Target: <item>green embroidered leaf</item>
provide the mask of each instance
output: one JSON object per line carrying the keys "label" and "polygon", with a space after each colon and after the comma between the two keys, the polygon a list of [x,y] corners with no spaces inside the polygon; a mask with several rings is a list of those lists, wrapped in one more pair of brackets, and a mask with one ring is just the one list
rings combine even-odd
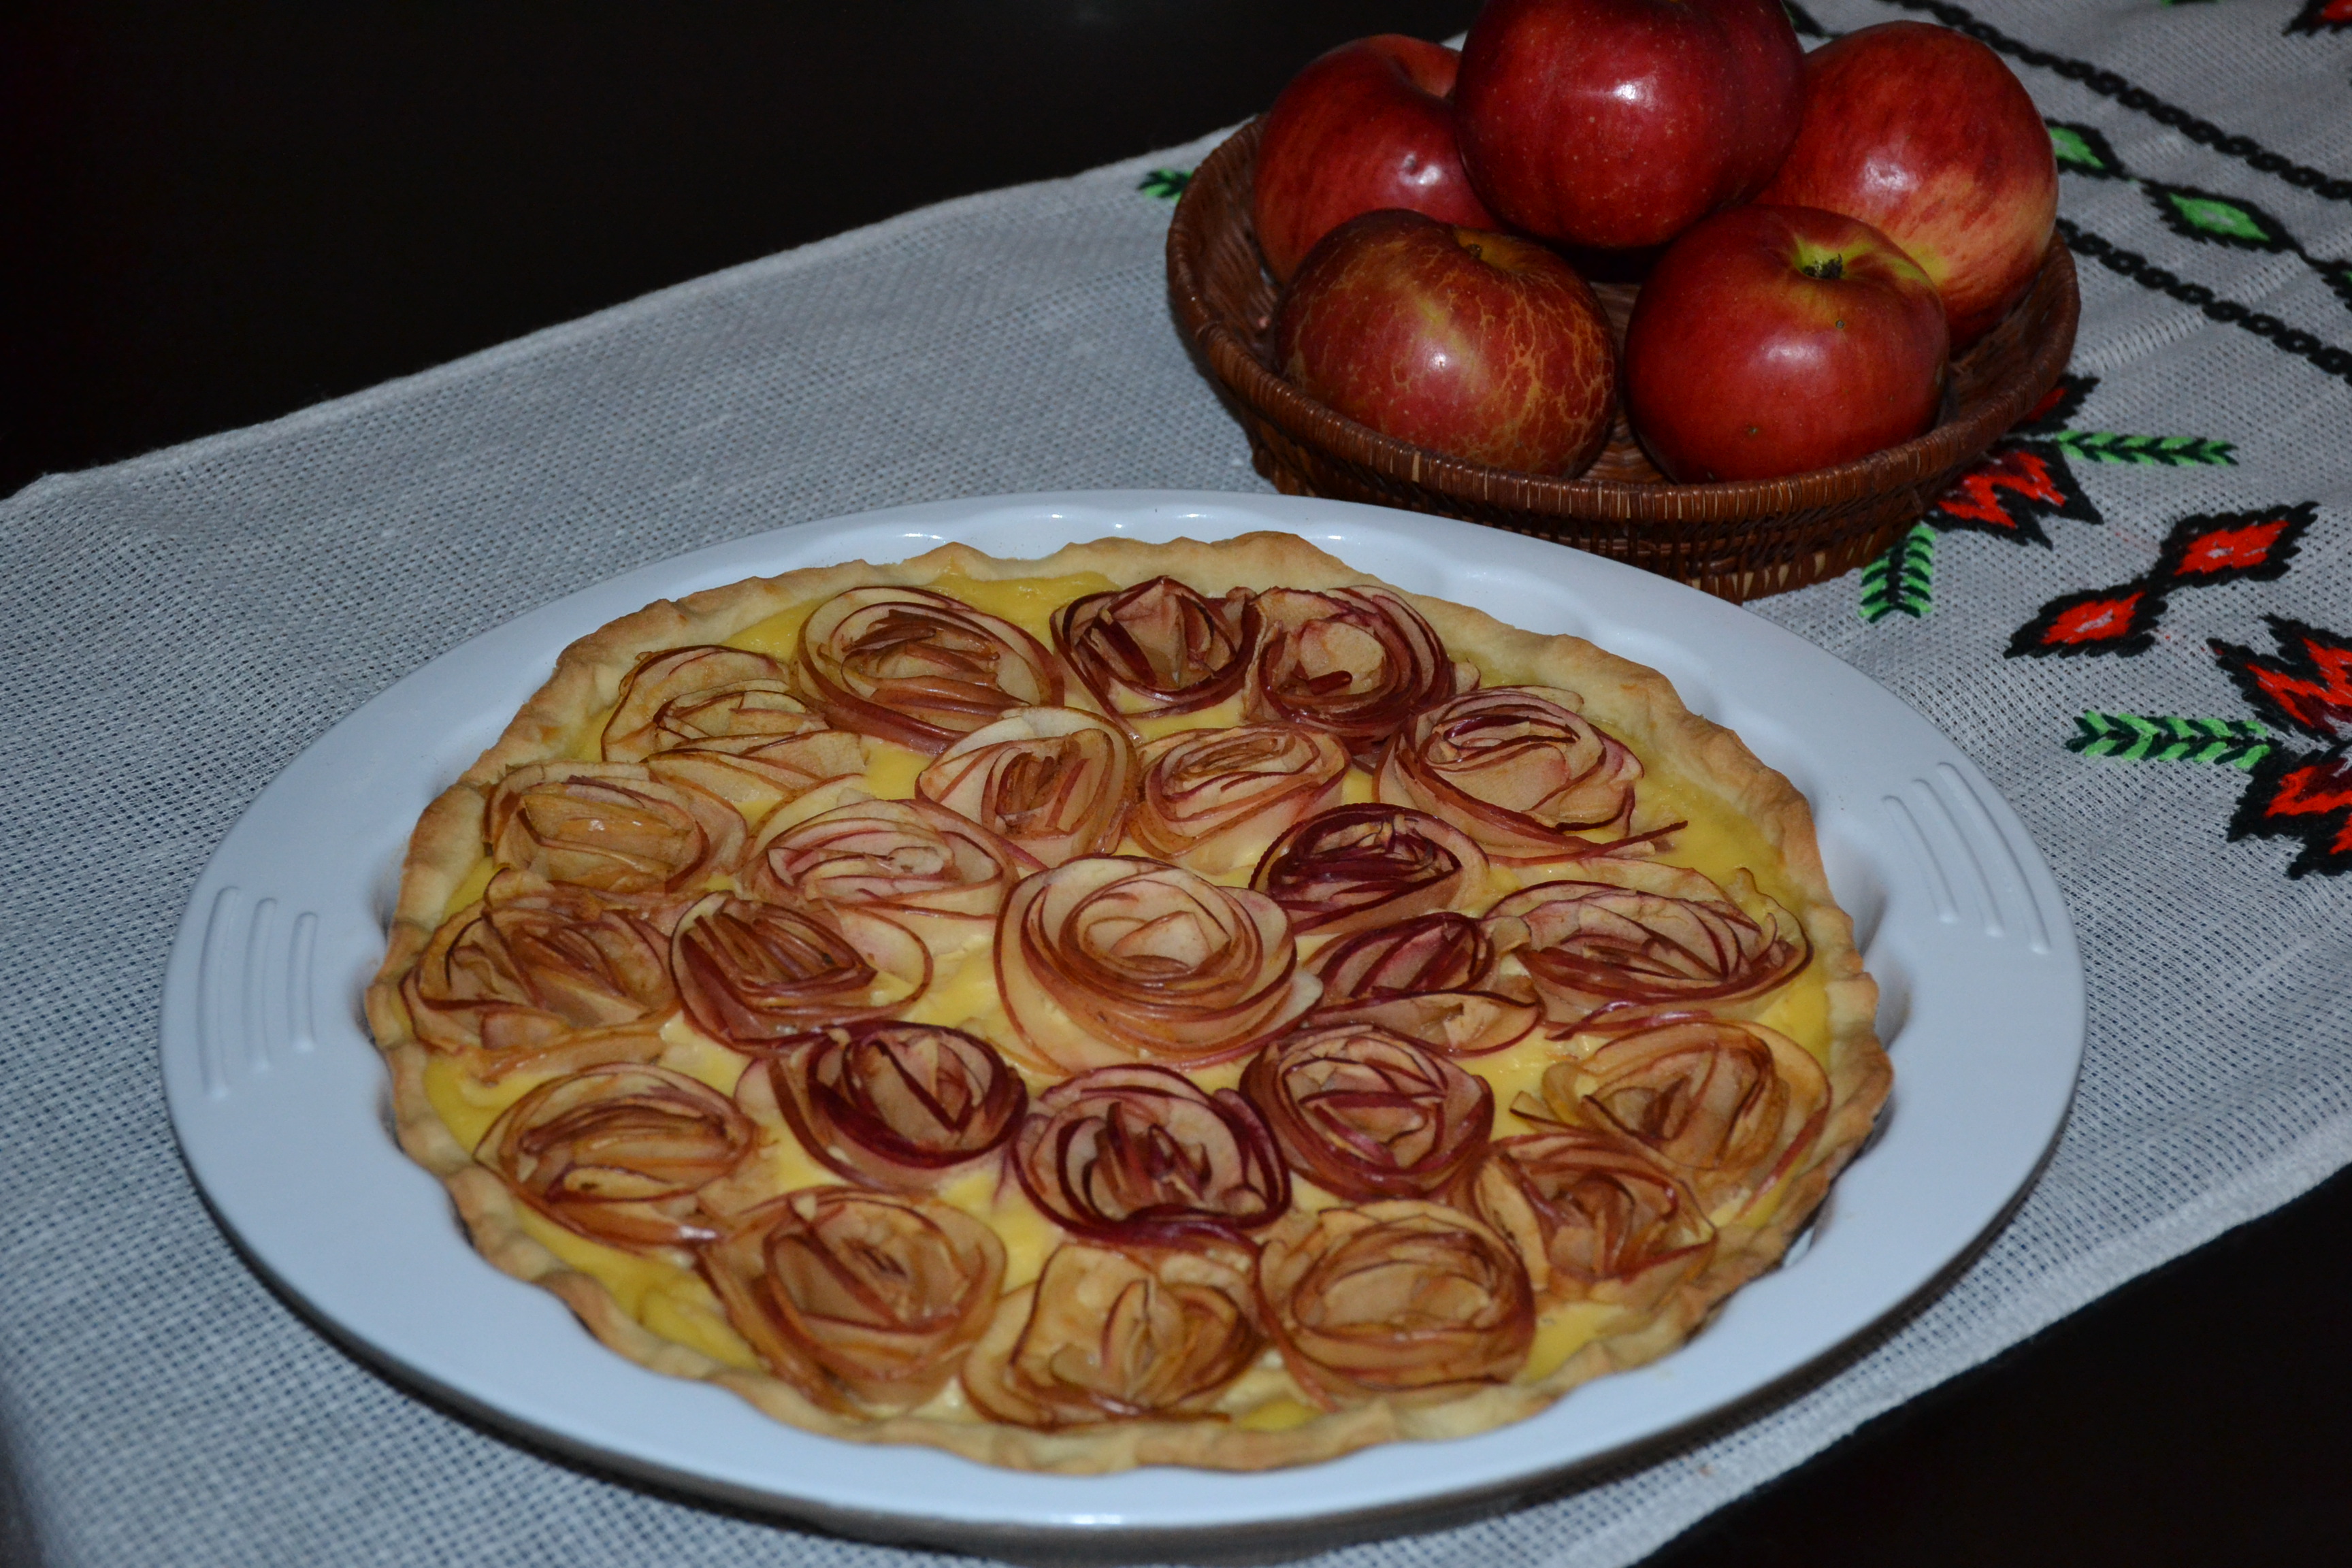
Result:
{"label": "green embroidered leaf", "polygon": [[2208,233],[2262,245],[2272,243],[2274,237],[2254,215],[2235,205],[2173,193],[2167,198],[2190,225]]}
{"label": "green embroidered leaf", "polygon": [[1173,200],[1180,196],[1188,186],[1192,176],[1191,171],[1177,169],[1155,169],[1146,174],[1136,188],[1144,194],[1165,200]]}
{"label": "green embroidered leaf", "polygon": [[2262,724],[2242,721],[2111,713],[2091,710],[2077,716],[2077,732],[2064,742],[2067,749],[2088,755],[2135,761],[2192,761],[2251,771],[2274,750],[2274,739]]}
{"label": "green embroidered leaf", "polygon": [[2188,237],[2244,249],[2270,252],[2294,250],[2297,245],[2278,220],[2245,199],[2149,181],[2144,184],[2160,216],[2174,231]]}
{"label": "green embroidered leaf", "polygon": [[1922,619],[1932,607],[1931,581],[1936,531],[1924,522],[1916,524],[1882,556],[1864,567],[1859,613],[1865,622],[1874,624],[1897,612]]}
{"label": "green embroidered leaf", "polygon": [[2061,170],[2096,178],[2121,178],[2126,176],[2119,160],[2103,134],[2090,125],[2052,121],[2045,121],[2052,142],[2053,153]]}
{"label": "green embroidered leaf", "polygon": [[2203,437],[2127,435],[2094,431],[2061,430],[2043,437],[2073,455],[2105,463],[2165,467],[2235,466],[2233,444]]}

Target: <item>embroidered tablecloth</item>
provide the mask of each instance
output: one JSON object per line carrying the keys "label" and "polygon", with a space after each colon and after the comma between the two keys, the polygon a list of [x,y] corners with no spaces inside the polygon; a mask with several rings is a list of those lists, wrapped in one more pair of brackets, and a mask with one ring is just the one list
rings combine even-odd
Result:
{"label": "embroidered tablecloth", "polygon": [[[0,694],[14,786],[0,795],[9,963],[0,970],[8,1095],[0,1099],[0,1412],[47,1556],[58,1564],[806,1563],[899,1564],[920,1555],[834,1541],[649,1494],[551,1462],[415,1397],[339,1352],[257,1281],[207,1216],[174,1152],[154,1063],[160,981],[173,925],[204,860],[266,781],[333,721],[425,659],[535,604],[680,550],[792,521],[959,494],[1110,486],[1258,489],[1241,434],[1187,363],[1166,312],[1160,247],[1171,197],[1214,139],[1070,179],[949,204],[713,277],[282,421],[34,486],[0,507],[0,602],[11,673]],[[1519,1514],[1339,1554],[1360,1564],[1623,1563],[1853,1427],[2352,1161],[2352,0],[1811,1],[1790,11],[1811,37],[1906,16],[1962,28],[2005,56],[2046,114],[2062,168],[2062,228],[2083,264],[2084,330],[2067,380],[1879,563],[1756,608],[1885,682],[1955,737],[2014,803],[2058,870],[2089,966],[2090,1050],[2072,1123],[2031,1200],[1948,1291],[1775,1406]]]}

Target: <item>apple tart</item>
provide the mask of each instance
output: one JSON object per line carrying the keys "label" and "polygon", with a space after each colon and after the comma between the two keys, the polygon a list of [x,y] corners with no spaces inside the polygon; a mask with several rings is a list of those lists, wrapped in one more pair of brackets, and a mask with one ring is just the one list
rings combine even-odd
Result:
{"label": "apple tart", "polygon": [[1663,677],[1591,647],[1375,583],[1292,537],[1262,533],[1218,544],[1101,542],[1018,563],[950,545],[907,563],[803,570],[653,605],[574,644],[488,752],[427,808],[415,832],[368,1019],[389,1065],[402,1145],[442,1179],[485,1257],[559,1295],[604,1344],[654,1370],[724,1385],[782,1422],[844,1439],[929,1444],[992,1464],[1074,1473],[1165,1463],[1246,1470],[1309,1462],[1382,1441],[1466,1435],[1528,1416],[1584,1381],[1665,1354],[1738,1285],[1776,1264],[1868,1132],[1892,1081],[1850,922],[1829,893],[1805,801],[1727,731],[1686,710]]}

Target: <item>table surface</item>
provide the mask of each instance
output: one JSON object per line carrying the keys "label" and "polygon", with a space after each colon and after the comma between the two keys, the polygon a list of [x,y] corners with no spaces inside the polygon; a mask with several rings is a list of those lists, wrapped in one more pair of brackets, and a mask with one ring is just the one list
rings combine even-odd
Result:
{"label": "table surface", "polygon": [[[689,15],[618,5],[471,9],[357,6],[299,14],[219,5],[170,16],[37,17],[0,22],[0,162],[17,182],[7,374],[0,382],[0,489],[293,410],[675,282],[950,196],[1076,171],[1193,137],[1260,109],[1301,62],[1343,38],[1385,28],[1440,37],[1467,26],[1470,0],[1003,0],[985,7],[931,0],[870,0],[857,6],[701,6]],[[2352,1180],[2341,1174],[2307,1197],[2128,1286],[1990,1364],[1882,1419],[1659,1552],[1657,1565],[1891,1561],[1913,1564],[2316,1559],[2339,1547],[2347,1514],[2333,1461],[2352,1444],[2352,1337],[2342,1333]],[[0,1561],[22,1545],[20,1510],[0,1465]]]}

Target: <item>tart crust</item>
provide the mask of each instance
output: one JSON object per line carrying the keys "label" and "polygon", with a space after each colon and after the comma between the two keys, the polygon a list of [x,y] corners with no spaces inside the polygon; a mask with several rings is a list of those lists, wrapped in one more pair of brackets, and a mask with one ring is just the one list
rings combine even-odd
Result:
{"label": "tart crust", "polygon": [[726,1386],[786,1424],[864,1443],[919,1443],[1007,1468],[1077,1474],[1162,1464],[1250,1471],[1318,1461],[1384,1441],[1465,1436],[1530,1416],[1583,1382],[1653,1361],[1678,1346],[1741,1284],[1775,1266],[1868,1134],[1892,1084],[1891,1065],[1872,1027],[1878,995],[1854,945],[1852,921],[1832,898],[1806,800],[1728,730],[1688,710],[1663,675],[1574,637],[1516,630],[1479,610],[1401,590],[1455,653],[1522,683],[1568,688],[1584,697],[1584,712],[1649,763],[1704,786],[1751,823],[1780,858],[1778,869],[1826,984],[1830,1110],[1811,1152],[1761,1223],[1724,1229],[1714,1259],[1629,1330],[1590,1342],[1540,1380],[1487,1387],[1439,1404],[1396,1405],[1383,1398],[1320,1415],[1282,1430],[1252,1430],[1224,1420],[1133,1421],[1053,1432],[915,1414],[869,1420],[823,1410],[778,1378],[731,1367],[641,1326],[598,1279],[566,1264],[525,1231],[518,1202],[498,1177],[476,1163],[428,1100],[424,1072],[432,1054],[416,1038],[399,989],[479,858],[488,791],[514,766],[581,755],[641,654],[684,645],[721,642],[782,612],[862,584],[925,585],[950,575],[982,581],[1097,574],[1123,587],[1166,574],[1213,594],[1236,586],[1324,589],[1379,582],[1293,536],[1263,531],[1220,542],[1106,540],[1067,546],[1038,561],[1002,560],[952,542],[904,563],[809,568],[656,602],[573,643],[492,747],[423,813],[408,848],[383,964],[365,994],[366,1016],[391,1072],[395,1128],[404,1151],[445,1182],[479,1251],[502,1271],[555,1292],[603,1343],[650,1370]]}

